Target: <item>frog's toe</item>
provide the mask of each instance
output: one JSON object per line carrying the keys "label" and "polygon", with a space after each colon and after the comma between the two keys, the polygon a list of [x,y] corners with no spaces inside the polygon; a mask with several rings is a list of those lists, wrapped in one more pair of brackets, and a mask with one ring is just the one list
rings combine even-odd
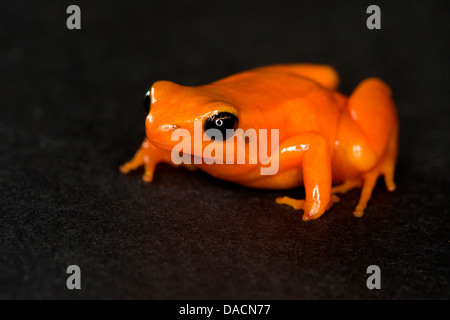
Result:
{"label": "frog's toe", "polygon": [[338,203],[340,202],[340,198],[337,196],[333,194],[332,194],[330,198],[329,205],[328,203],[327,210],[331,208],[334,203]]}
{"label": "frog's toe", "polygon": [[394,181],[394,175],[393,168],[388,168],[390,169],[385,169],[384,173],[383,171],[385,184],[387,189],[392,192],[393,191],[396,189],[396,185]]}
{"label": "frog's toe", "polygon": [[145,182],[149,183],[152,182],[153,178],[153,172],[145,172],[143,176],[142,175],[142,180]]}
{"label": "frog's toe", "polygon": [[142,180],[145,182],[149,183],[153,181],[153,178],[156,166],[156,163],[152,161],[151,160],[148,156],[145,156],[144,159],[144,175],[142,176]]}
{"label": "frog's toe", "polygon": [[284,197],[279,197],[275,199],[278,204],[284,204],[289,206],[297,210],[303,210],[304,212],[302,218],[304,221],[313,220],[318,218],[335,203],[340,201],[339,197],[335,195],[331,195],[330,201],[326,207],[320,205],[320,202],[315,201],[307,202],[306,200],[302,200],[291,198],[286,196]]}
{"label": "frog's toe", "polygon": [[136,169],[143,164],[137,163],[137,162],[132,160],[132,161],[127,162],[123,164],[123,165],[119,167],[120,172],[124,174],[128,174],[131,171]]}
{"label": "frog's toe", "polygon": [[342,194],[346,193],[351,190],[355,188],[360,187],[362,184],[362,180],[346,180],[345,182],[339,185],[333,186],[331,189],[331,194]]}
{"label": "frog's toe", "polygon": [[362,217],[364,215],[364,211],[366,206],[361,205],[357,205],[353,213],[354,216],[357,217]]}
{"label": "frog's toe", "polygon": [[367,206],[367,204],[370,199],[378,177],[379,175],[379,171],[377,170],[373,170],[365,175],[365,177],[359,201],[353,213],[355,217],[362,217],[364,213],[364,211]]}
{"label": "frog's toe", "polygon": [[124,174],[126,174],[130,172],[131,170],[130,165],[129,167],[128,163],[125,163],[119,167],[120,172]]}
{"label": "frog's toe", "polygon": [[392,192],[393,191],[395,191],[396,187],[396,183],[395,185],[394,181],[385,181],[386,186],[388,190]]}
{"label": "frog's toe", "polygon": [[321,201],[306,201],[303,209],[304,213],[302,218],[304,221],[313,220],[317,219],[322,216],[329,207],[333,204],[333,200],[338,200],[335,198],[330,198],[330,200],[326,206],[322,205]]}
{"label": "frog's toe", "polygon": [[280,204],[284,204],[289,206],[297,210],[301,210],[304,208],[305,200],[301,200],[295,199],[285,196],[284,197],[280,197],[276,198],[276,203]]}

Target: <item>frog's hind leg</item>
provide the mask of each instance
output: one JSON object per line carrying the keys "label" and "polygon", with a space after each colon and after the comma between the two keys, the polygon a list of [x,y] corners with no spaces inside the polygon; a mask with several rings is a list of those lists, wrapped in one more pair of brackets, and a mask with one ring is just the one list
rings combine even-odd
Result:
{"label": "frog's hind leg", "polygon": [[349,98],[347,107],[352,120],[357,123],[360,129],[364,134],[367,143],[366,147],[370,147],[374,154],[377,160],[376,166],[363,174],[363,186],[359,202],[353,214],[358,217],[362,216],[369,200],[370,200],[373,189],[379,176],[384,175],[386,187],[390,191],[395,190],[394,175],[394,170],[397,157],[398,139],[398,122],[394,104],[391,94],[390,88],[382,81],[376,78],[370,78],[363,81],[355,90]]}
{"label": "frog's hind leg", "polygon": [[378,159],[381,159],[389,142],[390,137],[397,128],[397,116],[392,96],[391,90],[382,80],[375,78],[370,78],[361,82],[354,91],[348,100],[347,109],[353,121],[357,123],[364,134],[370,147]]}

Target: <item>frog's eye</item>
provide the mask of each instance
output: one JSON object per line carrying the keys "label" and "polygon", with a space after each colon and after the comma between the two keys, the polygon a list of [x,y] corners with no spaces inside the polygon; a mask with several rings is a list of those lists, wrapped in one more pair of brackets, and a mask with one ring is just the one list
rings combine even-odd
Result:
{"label": "frog's eye", "polygon": [[238,123],[238,118],[234,114],[227,112],[221,112],[208,118],[204,123],[204,131],[210,138],[214,140],[215,138],[212,132],[216,131],[214,130],[208,131],[208,129],[215,129],[219,130],[222,135],[224,141],[233,135],[233,131],[227,130],[228,129],[233,129],[233,130],[237,129]]}
{"label": "frog's eye", "polygon": [[147,93],[145,95],[143,103],[144,109],[146,112],[148,114],[150,110],[150,91],[147,91]]}

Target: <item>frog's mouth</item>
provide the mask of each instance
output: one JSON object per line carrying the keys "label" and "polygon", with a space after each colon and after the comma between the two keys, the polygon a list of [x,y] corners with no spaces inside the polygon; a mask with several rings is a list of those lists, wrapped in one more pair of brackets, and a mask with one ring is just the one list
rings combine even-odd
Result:
{"label": "frog's mouth", "polygon": [[[163,141],[152,138],[152,139],[147,136],[147,139],[156,147],[162,150],[169,152],[174,152],[174,148],[181,142],[177,141]],[[200,159],[213,160],[203,156],[202,154],[196,155],[195,153],[191,152],[185,152],[183,153],[192,158],[192,161],[197,158]]]}
{"label": "frog's mouth", "polygon": [[[177,144],[179,144],[179,141],[169,141],[171,142],[157,140],[153,138],[152,140],[148,137],[147,137],[150,142],[153,145],[158,148],[165,151],[170,152],[175,152],[174,149]],[[199,150],[201,154],[197,154],[194,152],[187,152],[183,151],[184,155],[190,157],[191,159],[191,163],[204,163],[202,162],[211,163],[217,160],[209,157],[207,157],[203,154],[203,150]],[[222,164],[227,164],[225,160],[226,159],[223,159]],[[196,150],[192,150],[190,151],[194,151]]]}

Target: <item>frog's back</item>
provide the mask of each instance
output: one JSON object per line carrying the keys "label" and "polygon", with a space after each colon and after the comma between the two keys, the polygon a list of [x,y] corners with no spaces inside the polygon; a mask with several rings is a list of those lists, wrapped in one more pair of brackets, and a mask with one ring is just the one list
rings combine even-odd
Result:
{"label": "frog's back", "polygon": [[[257,79],[263,80],[265,78],[272,79],[274,83],[277,80],[281,80],[284,78],[291,81],[295,78],[299,79],[307,79],[315,82],[326,88],[333,90],[337,89],[339,82],[339,78],[335,69],[327,65],[305,64],[276,64],[278,65],[266,66],[253,69],[236,74],[215,82],[214,84],[248,82],[253,82]],[[266,85],[268,81],[264,81]]]}
{"label": "frog's back", "polygon": [[[307,131],[330,131],[330,140],[334,137],[336,127],[337,127],[340,109],[345,105],[345,97],[334,91],[338,84],[338,77],[336,71],[328,66],[301,64],[293,64],[291,65],[279,65],[257,68],[231,76],[213,83],[208,86],[223,96],[231,103],[240,107],[244,111],[241,116],[242,120],[253,115],[257,115],[264,120],[260,126],[268,129],[273,128],[280,129],[280,138],[287,138],[294,134]],[[250,122],[255,125],[254,121]]]}

